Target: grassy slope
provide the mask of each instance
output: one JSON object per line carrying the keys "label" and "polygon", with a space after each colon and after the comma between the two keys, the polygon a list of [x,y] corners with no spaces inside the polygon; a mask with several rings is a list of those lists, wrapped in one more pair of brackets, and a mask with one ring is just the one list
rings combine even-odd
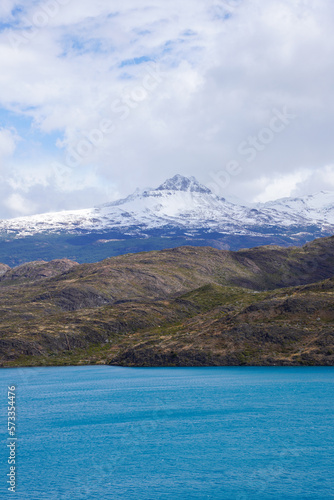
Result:
{"label": "grassy slope", "polygon": [[93,363],[114,363],[133,366],[245,364],[333,364],[333,300],[334,238],[323,238],[299,248],[262,247],[236,252],[221,251],[211,248],[188,247],[115,257],[98,263],[72,266],[60,261],[41,265],[44,271],[36,274],[36,264],[23,273],[8,271],[0,280],[1,327],[0,354],[3,366]]}

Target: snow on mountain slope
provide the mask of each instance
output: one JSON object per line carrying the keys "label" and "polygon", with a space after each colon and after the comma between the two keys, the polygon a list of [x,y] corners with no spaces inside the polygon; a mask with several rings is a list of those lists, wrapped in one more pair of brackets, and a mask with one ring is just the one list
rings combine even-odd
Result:
{"label": "snow on mountain slope", "polygon": [[233,221],[239,224],[242,219],[247,217],[249,210],[245,207],[234,205],[216,196],[207,188],[198,183],[193,177],[189,179],[176,175],[173,179],[169,179],[156,189],[149,189],[110,204],[104,205],[105,214],[110,215],[115,213],[112,209],[117,207],[122,208],[123,216],[127,216],[148,224],[153,227],[169,224],[175,224],[185,226],[203,224],[208,227],[213,223],[218,223],[223,221],[226,223]]}
{"label": "snow on mountain slope", "polygon": [[258,205],[259,209],[265,213],[272,213],[277,212],[288,217],[302,217],[310,221],[310,223],[323,223],[334,224],[334,192],[328,192],[322,191],[315,194],[306,196],[301,198],[284,198],[274,201],[267,202]]}
{"label": "snow on mountain slope", "polygon": [[178,174],[155,189],[137,190],[126,198],[89,209],[49,213],[0,221],[0,233],[13,233],[20,237],[44,232],[55,233],[70,233],[84,231],[93,232],[97,231],[116,230],[125,234],[144,235],[146,230],[158,228],[178,228],[184,230],[201,229],[229,234],[258,234],[259,229],[277,227],[284,229],[293,226],[305,227],[315,224],[321,229],[334,229],[334,193],[324,192],[302,198],[285,198],[271,202],[257,204],[254,208],[232,203],[215,195],[206,187],[197,182],[194,177],[187,178]]}

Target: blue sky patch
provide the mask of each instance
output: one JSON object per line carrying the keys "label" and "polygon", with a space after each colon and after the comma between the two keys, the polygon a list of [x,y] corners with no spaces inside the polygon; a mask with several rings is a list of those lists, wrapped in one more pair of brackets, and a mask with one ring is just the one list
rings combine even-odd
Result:
{"label": "blue sky patch", "polygon": [[5,29],[9,29],[13,28],[14,24],[15,23],[12,23],[0,22],[0,32],[7,30]]}
{"label": "blue sky patch", "polygon": [[64,50],[60,57],[66,57],[69,53],[74,52],[80,55],[88,53],[94,53],[98,54],[105,53],[109,53],[114,51],[114,49],[107,49],[103,45],[102,40],[97,38],[85,39],[83,37],[75,36],[68,36],[64,38]]}
{"label": "blue sky patch", "polygon": [[185,36],[189,37],[194,36],[198,34],[194,31],[190,29],[187,30],[182,33],[183,36]]}
{"label": "blue sky patch", "polygon": [[147,62],[152,61],[154,60],[151,57],[147,56],[141,56],[143,57],[139,57],[122,61],[119,66],[121,68],[126,66],[137,65]]}
{"label": "blue sky patch", "polygon": [[22,5],[18,5],[14,7],[11,12],[11,14],[14,18],[17,14],[18,15],[24,12],[24,9]]}
{"label": "blue sky patch", "polygon": [[[31,148],[27,148],[27,144],[33,145],[37,143],[41,145],[44,152],[55,154],[53,153],[60,152],[56,145],[56,141],[60,138],[61,135],[59,131],[48,133],[41,132],[34,124],[34,121],[32,117],[25,115],[16,113],[6,109],[0,108],[0,128],[11,129],[15,129],[18,135],[23,138],[23,141],[19,141],[17,147],[17,155],[21,156],[23,153],[25,157]],[[26,111],[30,110],[26,107]]]}

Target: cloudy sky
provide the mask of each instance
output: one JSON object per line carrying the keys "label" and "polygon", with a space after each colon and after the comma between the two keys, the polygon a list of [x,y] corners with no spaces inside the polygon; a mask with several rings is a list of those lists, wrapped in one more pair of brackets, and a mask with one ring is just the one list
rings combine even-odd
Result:
{"label": "cloudy sky", "polygon": [[264,201],[285,196],[297,196],[324,190],[334,190],[334,107],[333,102],[334,4],[332,0],[144,0],[54,0],[17,2],[12,0],[1,0],[0,13],[0,217],[5,218],[41,212],[92,206],[127,195],[137,187],[156,186],[174,174],[193,175],[219,195],[249,201]]}

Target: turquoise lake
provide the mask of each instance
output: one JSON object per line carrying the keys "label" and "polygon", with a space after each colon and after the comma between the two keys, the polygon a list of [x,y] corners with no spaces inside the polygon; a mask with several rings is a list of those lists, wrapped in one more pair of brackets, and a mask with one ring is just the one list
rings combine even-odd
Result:
{"label": "turquoise lake", "polygon": [[[301,367],[143,368],[85,367],[1,369],[1,478],[0,497],[24,500],[74,500],[78,499],[147,500],[205,500],[334,499],[333,459],[334,453],[334,367]],[[9,471],[7,439],[7,388],[16,385],[17,426],[16,457],[16,493],[9,492],[6,475]]]}

